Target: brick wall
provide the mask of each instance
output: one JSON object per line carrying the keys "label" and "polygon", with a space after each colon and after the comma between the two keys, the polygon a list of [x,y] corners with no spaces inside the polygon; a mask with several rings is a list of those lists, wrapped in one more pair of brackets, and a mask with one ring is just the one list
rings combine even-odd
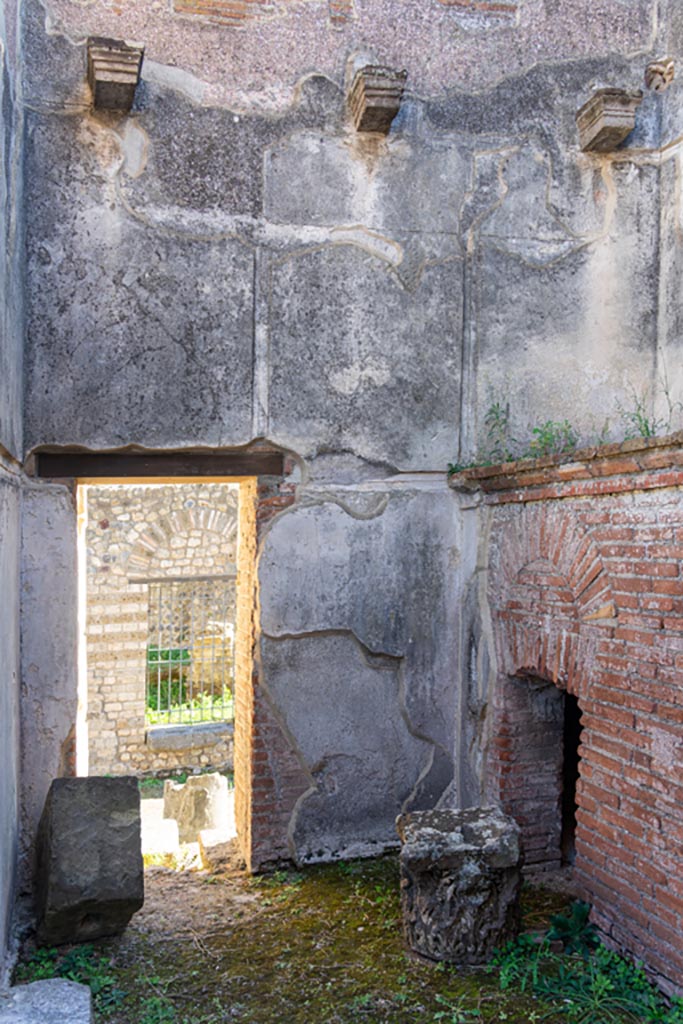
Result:
{"label": "brick wall", "polygon": [[295,487],[289,478],[294,466],[286,459],[284,478],[262,477],[242,485],[240,500],[240,537],[250,537],[250,546],[241,546],[238,570],[241,589],[238,594],[237,629],[238,642],[237,661],[235,736],[235,809],[237,829],[248,870],[254,871],[290,858],[291,852],[288,843],[288,827],[296,802],[309,785],[309,780],[297,758],[284,726],[272,705],[261,679],[256,611],[258,607],[257,558],[258,546],[274,516],[290,507],[295,499]]}
{"label": "brick wall", "polygon": [[516,15],[518,8],[518,3],[504,0],[438,0],[443,6],[489,15]]}
{"label": "brick wall", "polygon": [[[176,14],[196,16],[218,24],[239,28],[256,18],[273,18],[300,4],[302,0],[173,0],[173,10]],[[512,0],[430,0],[435,5],[450,8],[459,13],[487,19],[515,19],[520,5]],[[307,0],[321,6],[326,5],[330,26],[342,27],[356,17],[355,0]]]}
{"label": "brick wall", "polygon": [[[301,0],[173,0],[173,9],[175,13],[201,17],[215,23],[239,28],[255,18],[274,17],[283,12],[292,5],[300,5]],[[354,0],[312,0],[319,4],[326,4],[330,23],[334,27],[341,27],[355,16]],[[478,0],[478,6],[500,6],[496,5],[483,4]]]}
{"label": "brick wall", "polygon": [[526,838],[528,863],[543,867],[559,863],[558,761],[551,748],[562,742],[552,698],[543,712],[537,704],[544,683],[576,695],[582,716],[577,817],[575,875],[593,906],[594,918],[614,945],[645,961],[671,991],[679,987],[683,971],[683,579],[680,566],[683,553],[683,436],[653,443],[635,442],[577,455],[568,467],[553,459],[465,472],[453,481],[455,488],[481,487],[491,527],[488,593],[499,672],[492,700],[487,776],[488,794],[519,817]]}

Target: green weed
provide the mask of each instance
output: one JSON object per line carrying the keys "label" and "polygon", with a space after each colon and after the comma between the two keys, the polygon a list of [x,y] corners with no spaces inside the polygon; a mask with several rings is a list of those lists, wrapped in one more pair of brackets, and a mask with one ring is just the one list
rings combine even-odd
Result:
{"label": "green weed", "polygon": [[495,401],[490,406],[485,415],[485,423],[487,431],[486,452],[486,458],[492,462],[504,462],[514,459],[515,440],[510,436],[510,415],[509,404],[503,405],[499,401]]}
{"label": "green weed", "polygon": [[469,1021],[480,1020],[482,1016],[479,1008],[467,1008],[465,1004],[466,1000],[464,996],[461,996],[456,999],[450,999],[437,993],[435,1000],[442,1008],[435,1012],[432,1019],[435,1021],[440,1021],[444,1024],[468,1024]]}
{"label": "green weed", "polygon": [[84,944],[61,952],[52,948],[36,950],[28,961],[18,966],[15,975],[16,981],[27,982],[56,977],[63,978],[81,983],[90,987],[96,1012],[105,1017],[114,1011],[124,1000],[126,993],[118,987],[116,975],[112,971],[111,960],[107,956],[97,953],[91,944]]}
{"label": "green weed", "polygon": [[626,409],[620,402],[616,405],[624,427],[624,439],[628,440],[639,437],[650,438],[662,433],[667,433],[671,421],[656,418],[649,410],[649,397],[647,391],[638,394],[633,390],[632,397],[632,405]]}
{"label": "green weed", "polygon": [[565,453],[577,447],[579,439],[577,434],[567,419],[559,422],[548,420],[532,429],[532,439],[529,445],[528,453],[532,458]]}
{"label": "green weed", "polygon": [[[670,1006],[655,987],[649,983],[641,967],[631,963],[599,943],[595,932],[588,921],[589,906],[577,902],[568,916],[555,916],[545,939],[539,939],[524,934],[495,955],[491,968],[497,970],[501,989],[515,989],[541,998],[548,1008],[541,1020],[557,1013],[573,1024],[683,1024],[683,1000],[675,1000]],[[566,947],[562,955],[552,951],[550,940],[560,938]]]}
{"label": "green weed", "polygon": [[590,910],[590,905],[582,901],[575,901],[569,915],[554,915],[551,919],[551,926],[547,936],[550,941],[557,940],[562,941],[565,952],[572,953],[577,952],[581,953],[595,949],[599,943],[596,929],[589,920]]}

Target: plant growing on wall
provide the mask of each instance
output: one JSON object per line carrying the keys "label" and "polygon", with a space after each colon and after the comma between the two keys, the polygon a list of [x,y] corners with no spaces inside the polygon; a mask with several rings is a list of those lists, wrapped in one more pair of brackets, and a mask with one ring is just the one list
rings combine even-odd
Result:
{"label": "plant growing on wall", "polygon": [[493,462],[502,462],[511,460],[515,458],[514,449],[516,442],[510,435],[510,415],[509,404],[503,405],[500,401],[495,401],[489,407],[485,416],[485,423],[487,430],[487,459]]}
{"label": "plant growing on wall", "polygon": [[532,438],[528,450],[528,455],[532,457],[539,457],[565,453],[577,447],[579,440],[578,435],[567,419],[557,422],[549,420],[532,428]]}

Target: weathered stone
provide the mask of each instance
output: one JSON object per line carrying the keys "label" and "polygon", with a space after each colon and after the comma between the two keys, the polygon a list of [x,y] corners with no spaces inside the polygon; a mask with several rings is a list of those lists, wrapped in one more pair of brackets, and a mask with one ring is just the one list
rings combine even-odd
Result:
{"label": "weathered stone", "polygon": [[432,959],[471,965],[485,963],[495,949],[516,935],[520,925],[520,901],[522,857],[519,828],[515,821],[494,808],[471,808],[462,810],[442,810],[415,812],[397,818],[397,827],[402,843],[400,858],[401,872],[401,898],[406,939],[413,950]]}
{"label": "weathered stone", "polygon": [[[270,341],[271,363],[269,400],[271,427],[283,444],[310,457],[320,451],[352,451],[366,460],[419,471],[447,461],[459,432],[456,417],[461,369],[458,339],[462,328],[462,293],[455,263],[425,268],[414,291],[403,288],[385,260],[351,245],[328,245],[315,250],[303,250],[275,267],[272,280]],[[425,337],[420,358],[416,360],[414,345],[416,336]]]}
{"label": "weathered stone", "polygon": [[178,823],[180,842],[196,842],[199,832],[204,829],[226,829],[229,824],[227,779],[218,773],[210,773],[191,777],[183,784],[167,780],[164,785],[164,818],[175,818]]}
{"label": "weathered stone", "polygon": [[399,110],[407,76],[407,71],[397,71],[388,67],[367,65],[356,73],[350,90],[348,102],[350,112],[357,131],[388,134],[392,122]]}
{"label": "weathered stone", "polygon": [[179,751],[194,749],[205,744],[216,743],[232,736],[234,729],[233,724],[228,722],[211,722],[180,726],[156,726],[147,730],[145,743],[153,750]]}
{"label": "weathered stone", "polygon": [[662,92],[666,90],[673,80],[675,76],[675,61],[670,57],[665,57],[648,64],[645,74],[645,79],[646,87],[651,90],[657,92]]}
{"label": "weathered stone", "polygon": [[204,829],[199,832],[199,849],[202,865],[206,870],[218,871],[243,867],[243,859],[240,854],[236,835],[234,830],[222,829]]}
{"label": "weathered stone", "polygon": [[6,995],[0,996],[0,1024],[91,1024],[93,1017],[91,994],[89,986],[64,979],[46,979],[10,989]]}
{"label": "weathered stone", "polygon": [[90,38],[88,42],[88,80],[91,88],[94,108],[127,111],[133,106],[136,88],[139,81],[144,49],[140,44],[105,38]]}
{"label": "weathered stone", "polygon": [[616,148],[635,127],[635,112],[642,100],[642,92],[610,88],[599,89],[576,114],[581,149],[587,151],[608,152]]}
{"label": "weathered stone", "polygon": [[129,777],[111,778],[56,778],[50,788],[38,831],[36,895],[39,941],[48,945],[84,941],[122,932],[133,914],[143,905],[144,897],[140,829],[140,800],[136,778]]}

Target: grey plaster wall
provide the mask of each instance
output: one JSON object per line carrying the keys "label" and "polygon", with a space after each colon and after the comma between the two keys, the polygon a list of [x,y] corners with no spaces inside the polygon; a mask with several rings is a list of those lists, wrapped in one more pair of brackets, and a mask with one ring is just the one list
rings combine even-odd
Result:
{"label": "grey plaster wall", "polygon": [[0,604],[0,653],[2,657],[3,679],[0,688],[0,989],[8,983],[7,973],[11,963],[11,926],[17,874],[19,787],[20,584],[20,544],[21,476],[16,460],[22,454],[22,361],[23,345],[21,192],[22,116],[16,85],[16,26],[13,3],[0,7],[0,579],[3,583]]}
{"label": "grey plaster wall", "polygon": [[[486,698],[477,552],[482,537],[442,484],[447,463],[486,453],[486,412],[494,402],[510,408],[511,433],[523,443],[536,423],[567,418],[585,441],[624,435],[624,412],[640,401],[649,416],[662,400],[661,369],[668,366],[672,401],[683,399],[680,365],[680,135],[683,78],[661,96],[645,96],[631,138],[615,155],[589,155],[579,152],[574,113],[599,85],[638,88],[649,58],[681,51],[672,7],[610,0],[580,8],[521,0],[514,19],[456,17],[446,4],[403,1],[401,19],[393,2],[359,4],[343,29],[328,26],[325,4],[277,5],[272,19],[239,29],[154,12],[145,0],[114,22],[106,2],[25,2],[27,281],[25,452],[44,445],[183,447],[239,446],[261,436],[297,455],[302,479],[295,505],[272,523],[259,555],[261,682],[311,781],[290,822],[290,849],[300,861],[376,849],[390,842],[396,810],[443,801],[476,802],[479,795],[479,723]],[[150,46],[134,110],[126,117],[92,114],[85,84],[85,36],[91,32],[141,37]],[[408,92],[388,139],[359,137],[350,128],[343,103],[348,59],[360,54],[408,68]],[[30,538],[48,532],[60,570],[68,576],[73,516],[62,493],[31,491]],[[70,698],[52,708],[51,758],[28,800],[36,807],[70,717]],[[49,651],[33,656],[37,633],[26,636],[25,665],[41,665],[27,692],[53,694]],[[74,660],[54,670],[57,697],[69,694]],[[54,501],[61,508],[53,524],[42,518]],[[60,639],[74,658],[68,623]]]}
{"label": "grey plaster wall", "polygon": [[[666,144],[661,167],[660,249],[661,253],[660,296],[658,323],[658,353],[655,382],[659,394],[655,414],[660,421],[667,423],[671,417],[671,403],[679,403],[683,390],[683,305],[680,298],[683,291],[683,209],[680,183],[683,164],[683,91],[679,88],[669,90],[668,103],[663,107],[662,128],[662,142]],[[678,4],[671,2],[667,11],[667,44],[675,48],[683,36],[683,12]],[[673,422],[678,425],[679,411],[676,406],[673,410]]]}
{"label": "grey plaster wall", "polygon": [[22,170],[23,116],[21,104],[17,97],[16,68],[12,59],[15,55],[13,4],[9,2],[0,12],[0,45],[1,49],[0,72],[0,447],[15,458],[20,458],[22,450],[23,268]]}
{"label": "grey plaster wall", "polygon": [[282,719],[311,782],[290,820],[290,848],[299,862],[365,854],[396,844],[395,817],[403,810],[431,807],[454,791],[454,698],[456,647],[452,626],[457,617],[457,590],[451,585],[462,559],[461,528],[441,474],[420,481],[401,479],[355,487],[303,487],[297,510],[276,520],[269,531],[258,564],[261,623],[261,658],[267,694]]}
{"label": "grey plaster wall", "polygon": [[344,76],[307,75],[290,106],[274,112],[213,106],[150,67],[130,117],[92,115],[84,82],[85,46],[46,29],[44,8],[31,0],[26,13],[28,132],[27,148],[29,317],[28,321],[26,447],[73,443],[100,448],[135,443],[149,446],[240,445],[263,435],[305,457],[350,452],[362,460],[402,471],[435,470],[482,449],[487,409],[495,402],[509,405],[513,434],[525,438],[539,421],[570,419],[583,440],[623,432],[620,410],[646,391],[651,405],[660,356],[661,217],[678,202],[665,185],[677,158],[668,151],[664,166],[655,155],[674,132],[682,85],[643,98],[633,135],[619,153],[602,157],[579,152],[574,114],[597,85],[640,86],[648,53],[596,58],[586,39],[581,57],[553,64],[550,54],[483,93],[444,88],[430,100],[409,94],[387,140],[354,135],[344,115]]}
{"label": "grey plaster wall", "polygon": [[21,768],[22,775],[21,840],[22,856],[20,882],[24,888],[32,888],[33,849],[38,823],[52,779],[72,773],[77,707],[77,612],[76,509],[71,491],[64,486],[39,483],[26,483],[23,494],[21,528],[22,550],[21,588]]}
{"label": "grey plaster wall", "polygon": [[7,956],[15,888],[18,841],[19,781],[19,680],[20,676],[19,629],[20,486],[16,469],[2,460],[0,464],[0,576],[4,593],[0,602],[0,649],[3,667],[3,680],[0,689],[0,989],[6,982]]}

